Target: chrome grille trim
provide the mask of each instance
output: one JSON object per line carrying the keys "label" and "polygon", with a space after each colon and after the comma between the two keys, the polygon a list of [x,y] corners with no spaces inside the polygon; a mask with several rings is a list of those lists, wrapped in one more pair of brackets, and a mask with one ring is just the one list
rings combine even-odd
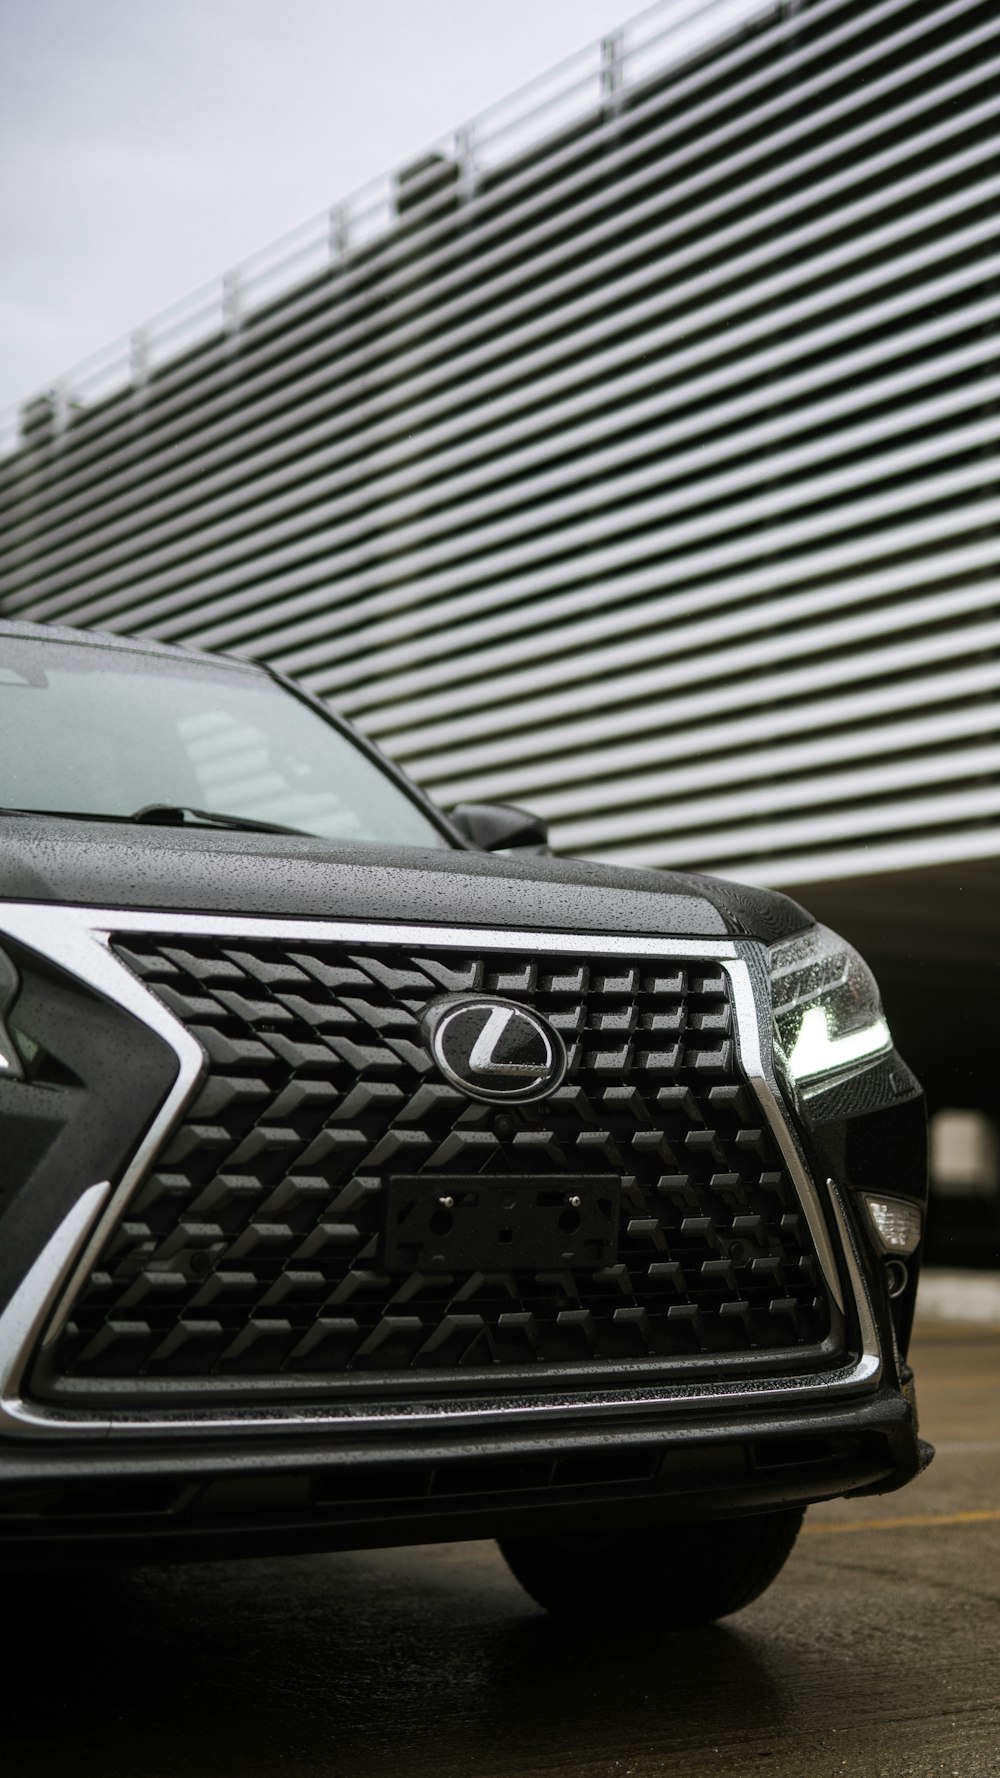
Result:
{"label": "chrome grille trim", "polygon": [[749,968],[732,941],[446,927],[153,913],[6,904],[0,913],[0,929],[139,1017],[172,1045],[179,1060],[177,1081],[111,1197],[92,1186],[54,1235],[0,1321],[0,1428],[3,1432],[120,1435],[174,1430],[246,1432],[323,1426],[441,1426],[450,1420],[487,1425],[534,1420],[539,1413],[563,1418],[617,1410],[651,1414],[672,1406],[695,1408],[719,1401],[747,1407],[779,1399],[826,1399],[831,1394],[874,1388],[881,1376],[882,1360],[875,1319],[847,1221],[833,1181],[828,1187],[861,1336],[859,1356],[833,1371],[722,1383],[676,1383],[524,1399],[338,1404],[337,1409],[256,1407],[198,1412],[97,1414],[39,1407],[21,1393],[25,1371],[40,1335],[50,1342],[60,1330],[92,1259],[189,1103],[203,1074],[203,1053],[184,1028],[109,950],[110,937],[138,933],[238,938],[279,938],[492,949],[539,944],[557,952],[704,958],[720,963],[731,979],[741,1063],[785,1158],[811,1231],[827,1289],[841,1310],[845,1304],[823,1210],[787,1113],[765,1074]]}

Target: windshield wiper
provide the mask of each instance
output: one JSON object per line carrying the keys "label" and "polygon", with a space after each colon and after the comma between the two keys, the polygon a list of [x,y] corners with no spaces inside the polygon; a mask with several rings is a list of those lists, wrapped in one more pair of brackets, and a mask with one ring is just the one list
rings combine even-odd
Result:
{"label": "windshield wiper", "polygon": [[230,829],[308,837],[316,837],[299,828],[252,818],[245,818],[230,814],[165,803],[155,803],[141,807],[125,818],[137,823],[185,826],[190,818],[196,824]]}
{"label": "windshield wiper", "polygon": [[0,808],[0,815],[31,816],[40,816],[71,820],[103,822],[128,822],[132,820],[132,816],[114,813],[32,807],[4,806]]}
{"label": "windshield wiper", "polygon": [[0,815],[41,816],[78,821],[203,826],[314,838],[320,837],[306,830],[265,821],[178,805],[153,803],[129,814],[76,810],[64,810],[9,806],[0,806]]}

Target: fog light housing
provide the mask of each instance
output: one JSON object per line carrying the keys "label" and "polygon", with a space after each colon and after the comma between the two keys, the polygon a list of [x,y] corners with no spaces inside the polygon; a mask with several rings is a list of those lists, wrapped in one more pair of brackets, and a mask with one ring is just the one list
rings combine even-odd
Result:
{"label": "fog light housing", "polygon": [[909,1271],[905,1262],[897,1258],[890,1258],[885,1263],[885,1275],[887,1291],[890,1299],[896,1299],[906,1291],[909,1281]]}
{"label": "fog light housing", "polygon": [[912,1256],[919,1244],[922,1232],[923,1220],[920,1206],[910,1201],[866,1192],[863,1197],[878,1243],[884,1253],[904,1257]]}

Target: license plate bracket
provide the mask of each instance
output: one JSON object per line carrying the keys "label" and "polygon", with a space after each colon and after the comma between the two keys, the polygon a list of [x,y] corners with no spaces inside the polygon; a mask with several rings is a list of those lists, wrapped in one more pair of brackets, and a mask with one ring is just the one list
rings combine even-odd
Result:
{"label": "license plate bracket", "polygon": [[451,1273],[477,1271],[593,1270],[611,1263],[616,1257],[621,1186],[617,1176],[587,1175],[554,1179],[550,1176],[486,1176],[460,1177],[396,1176],[385,1183],[381,1265],[386,1272]]}

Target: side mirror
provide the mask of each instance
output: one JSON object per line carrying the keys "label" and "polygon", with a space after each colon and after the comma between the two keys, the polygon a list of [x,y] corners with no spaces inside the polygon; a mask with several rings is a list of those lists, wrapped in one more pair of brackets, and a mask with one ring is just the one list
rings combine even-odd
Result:
{"label": "side mirror", "polygon": [[450,811],[450,820],[463,836],[476,846],[486,851],[518,849],[539,853],[548,853],[548,824],[544,819],[516,806],[504,804],[461,803]]}

